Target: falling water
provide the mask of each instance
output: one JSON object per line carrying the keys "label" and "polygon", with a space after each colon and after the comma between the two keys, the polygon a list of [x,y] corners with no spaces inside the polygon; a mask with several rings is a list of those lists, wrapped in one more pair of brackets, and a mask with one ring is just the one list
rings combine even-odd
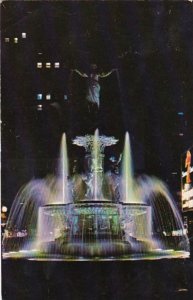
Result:
{"label": "falling water", "polygon": [[[161,248],[167,247],[167,239],[173,239],[173,246],[179,249],[181,246],[183,250],[189,251],[189,244],[187,236],[183,224],[182,219],[179,212],[174,200],[167,187],[161,180],[155,177],[150,177],[146,175],[142,175],[138,180],[138,195],[144,203],[151,206],[152,212],[152,217],[154,226],[153,231],[159,236],[160,246]],[[160,232],[162,233],[162,237],[160,236]]]}
{"label": "falling water", "polygon": [[[170,214],[169,218],[166,218],[166,219],[170,219],[171,224],[175,227],[178,229],[183,229],[183,223],[177,207],[176,208],[175,202],[166,185],[164,182],[157,178],[152,176],[152,177],[146,176],[148,175],[142,175],[138,180],[138,188],[140,192],[139,194],[138,192],[139,197],[141,198],[143,203],[150,205],[151,205],[155,217],[157,218],[156,223],[163,226],[163,224],[159,224],[161,219],[161,223],[163,223],[167,221],[165,220],[166,214]],[[172,224],[172,215],[174,220]],[[163,217],[159,217],[162,213]]]}
{"label": "falling water", "polygon": [[37,230],[38,218],[38,213],[39,207],[43,206],[47,204],[47,200],[49,197],[50,192],[46,180],[42,179],[36,179],[32,180],[20,189],[14,200],[9,216],[6,227],[6,230],[10,231],[15,238],[19,233],[26,231],[27,237],[22,240],[21,238],[17,239],[13,238],[13,242],[9,239],[4,238],[3,242],[5,247],[9,249],[11,245],[12,251],[19,248],[23,248],[25,243],[26,249],[35,239]]}
{"label": "falling water", "polygon": [[132,163],[131,148],[130,144],[130,140],[128,132],[126,132],[125,137],[125,142],[123,154],[122,171],[122,201],[126,203],[134,203],[138,202],[135,196],[134,189],[133,170]]}
{"label": "falling water", "polygon": [[[60,189],[58,190],[62,191],[62,203],[65,204],[69,203],[68,183],[68,177],[69,173],[68,164],[67,145],[66,140],[66,135],[67,134],[63,133],[61,142],[60,153],[59,164],[58,168],[59,172],[59,181]],[[59,192],[59,196],[61,197],[61,195]]]}

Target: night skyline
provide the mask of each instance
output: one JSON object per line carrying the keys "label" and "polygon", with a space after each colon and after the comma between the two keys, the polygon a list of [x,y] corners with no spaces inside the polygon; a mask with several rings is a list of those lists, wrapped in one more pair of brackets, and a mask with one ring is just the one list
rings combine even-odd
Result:
{"label": "night skyline", "polygon": [[[110,154],[118,155],[122,152],[123,137],[126,130],[130,133],[136,173],[149,173],[157,176],[166,181],[171,189],[180,190],[180,156],[192,144],[193,130],[193,107],[192,96],[193,92],[192,73],[193,66],[192,51],[193,24],[192,3],[138,3],[118,2],[104,3],[62,2],[52,3],[10,1],[2,3],[2,172],[4,176],[2,183],[3,203],[9,206],[19,188],[33,177],[43,177],[54,169],[54,161],[57,157],[62,132],[66,131],[71,161],[80,154],[70,143],[72,137],[94,131],[94,127],[86,110],[85,93],[85,82],[77,76],[70,77],[70,70],[76,67],[86,72],[90,63],[95,62],[103,72],[116,67],[118,72],[101,81],[101,105],[99,130],[102,134],[113,135],[120,140],[120,144]],[[38,93],[51,94],[51,100],[42,100],[43,110],[37,112],[37,105],[41,103],[36,99]],[[37,62],[43,62],[44,68],[37,69]],[[51,62],[52,66],[50,69],[45,68],[45,62]],[[55,62],[61,63],[58,69],[53,67]],[[22,38],[21,33],[26,33],[26,38]],[[14,42],[14,37],[18,38],[18,43]],[[63,95],[67,95],[66,102]]]}

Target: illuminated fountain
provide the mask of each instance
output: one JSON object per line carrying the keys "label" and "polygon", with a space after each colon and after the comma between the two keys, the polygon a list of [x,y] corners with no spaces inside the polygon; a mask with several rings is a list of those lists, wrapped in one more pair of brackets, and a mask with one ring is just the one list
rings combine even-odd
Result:
{"label": "illuminated fountain", "polygon": [[156,259],[164,257],[176,257],[183,258],[189,256],[189,243],[180,216],[166,187],[160,180],[146,176],[142,176],[137,179],[134,178],[132,168],[131,148],[128,133],[126,133],[122,160],[121,175],[110,172],[104,173],[103,165],[105,156],[104,151],[105,147],[114,145],[119,141],[114,138],[102,135],[96,130],[94,135],[79,136],[73,140],[73,144],[85,148],[85,173],[69,176],[68,167],[68,159],[65,133],[62,139],[58,171],[56,176],[50,176],[44,179],[31,181],[19,192],[13,204],[8,221],[3,243],[3,258],[52,259],[64,260],[95,259]]}

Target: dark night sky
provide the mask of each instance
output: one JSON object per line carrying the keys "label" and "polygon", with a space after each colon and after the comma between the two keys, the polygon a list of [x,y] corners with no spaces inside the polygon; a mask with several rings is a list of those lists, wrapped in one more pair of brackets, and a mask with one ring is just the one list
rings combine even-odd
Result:
{"label": "dark night sky", "polygon": [[[100,70],[107,71],[113,68],[118,68],[118,72],[101,81],[102,92],[99,130],[104,134],[113,135],[120,139],[120,143],[106,154],[119,154],[122,150],[124,132],[128,130],[130,134],[136,174],[143,172],[159,176],[167,182],[172,190],[179,188],[180,178],[180,156],[193,142],[193,38],[193,3],[165,2],[142,3],[136,2],[50,2],[22,1],[12,2],[2,2],[2,159],[2,203],[10,205],[19,187],[33,177],[45,176],[47,172],[51,172],[58,154],[61,135],[64,130],[67,134],[71,161],[81,153],[70,144],[70,139],[77,134],[83,134],[94,131],[94,127],[86,110],[85,95],[85,81],[77,76],[70,77],[70,69],[75,67],[86,72],[91,62],[96,62]],[[45,101],[43,111],[36,111],[37,100],[35,95],[39,92],[53,94],[50,104]],[[48,62],[60,62],[62,68],[37,70],[36,65],[37,61]],[[68,94],[70,100],[64,103],[63,94]],[[27,39],[20,39],[22,31],[27,33]],[[18,44],[13,43],[14,36],[19,38]],[[10,43],[5,42],[6,37],[10,37]],[[177,176],[171,174],[177,171]],[[183,112],[183,116],[177,114]]]}

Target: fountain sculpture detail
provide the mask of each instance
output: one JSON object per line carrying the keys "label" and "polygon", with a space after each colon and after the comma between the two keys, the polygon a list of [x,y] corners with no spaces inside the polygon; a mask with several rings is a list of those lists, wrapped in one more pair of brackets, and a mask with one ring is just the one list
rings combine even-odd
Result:
{"label": "fountain sculpture detail", "polygon": [[[32,181],[22,188],[14,201],[10,214],[3,242],[3,258],[52,259],[68,260],[73,259],[144,259],[149,258],[154,259],[164,257],[187,257],[189,253],[189,246],[187,237],[179,214],[166,187],[160,180],[146,176],[142,176],[137,179],[134,178],[132,170],[131,148],[128,133],[126,133],[122,162],[121,175],[111,172],[104,173],[103,163],[105,158],[104,151],[105,147],[114,145],[119,141],[115,138],[102,135],[96,130],[94,135],[89,135],[77,137],[73,140],[73,145],[85,147],[85,162],[86,168],[84,174],[77,174],[70,178],[68,168],[68,159],[65,133],[62,138],[60,160],[57,176]],[[25,236],[19,236],[13,232],[28,232]]]}

